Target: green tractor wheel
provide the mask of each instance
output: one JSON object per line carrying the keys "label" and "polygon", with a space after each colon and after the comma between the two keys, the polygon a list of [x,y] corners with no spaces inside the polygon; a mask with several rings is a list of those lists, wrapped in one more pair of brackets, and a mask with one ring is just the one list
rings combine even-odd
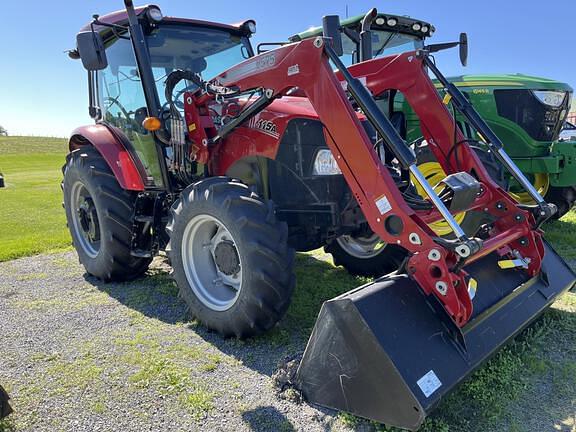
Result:
{"label": "green tractor wheel", "polygon": [[[576,201],[576,186],[560,187],[551,186],[549,175],[546,173],[538,173],[527,176],[532,181],[533,185],[540,194],[548,202],[555,204],[558,210],[553,219],[558,219],[565,215],[573,206]],[[534,204],[534,202],[528,193],[529,192],[521,191],[516,192],[512,186],[510,192],[511,196],[517,201],[522,204]]]}
{"label": "green tractor wheel", "polygon": [[556,205],[558,210],[556,214],[552,217],[555,219],[558,219],[568,213],[574,205],[576,201],[576,186],[561,187],[557,187],[551,186],[544,197],[546,201],[552,203]]}

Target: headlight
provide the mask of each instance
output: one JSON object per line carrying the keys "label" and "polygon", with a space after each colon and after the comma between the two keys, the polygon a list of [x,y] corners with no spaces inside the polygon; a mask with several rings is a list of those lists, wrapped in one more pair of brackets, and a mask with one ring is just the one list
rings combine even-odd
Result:
{"label": "headlight", "polygon": [[247,20],[249,21],[244,22],[243,26],[245,30],[251,34],[255,34],[256,32],[256,22],[252,20]]}
{"label": "headlight", "polygon": [[420,31],[422,27],[420,23],[414,23],[412,26],[412,30],[416,31]]}
{"label": "headlight", "polygon": [[150,7],[147,11],[148,18],[152,21],[157,23],[161,21],[162,21],[163,17],[161,10],[155,7]]}
{"label": "headlight", "polygon": [[322,149],[317,152],[313,168],[313,175],[334,175],[341,174],[341,170],[338,166],[336,161],[329,149]]}
{"label": "headlight", "polygon": [[423,33],[427,33],[429,31],[429,27],[427,25],[423,25],[425,26],[422,26],[421,30]]}
{"label": "headlight", "polygon": [[392,27],[396,26],[398,22],[396,18],[390,18],[392,17],[388,18],[387,23],[388,26]]}
{"label": "headlight", "polygon": [[531,91],[537,99],[544,104],[550,106],[557,108],[557,107],[561,106],[565,98],[566,93],[562,91]]}
{"label": "headlight", "polygon": [[384,17],[377,17],[375,20],[375,24],[379,26],[380,26],[384,25],[386,21],[385,21]]}

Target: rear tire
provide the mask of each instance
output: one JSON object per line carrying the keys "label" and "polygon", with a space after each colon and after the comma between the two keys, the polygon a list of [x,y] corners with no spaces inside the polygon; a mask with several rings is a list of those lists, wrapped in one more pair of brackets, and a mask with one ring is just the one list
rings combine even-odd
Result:
{"label": "rear tire", "polygon": [[544,197],[546,201],[552,203],[556,205],[558,210],[556,214],[551,218],[555,219],[559,219],[560,218],[570,211],[576,201],[576,186],[560,187],[555,187],[551,186],[548,192]]}
{"label": "rear tire", "polygon": [[167,230],[170,236],[170,256],[173,268],[173,276],[180,290],[180,295],[187,304],[192,315],[208,327],[223,335],[245,338],[260,334],[272,328],[285,314],[290,303],[295,283],[293,271],[294,252],[287,244],[287,225],[276,220],[272,203],[265,203],[244,184],[222,177],[214,177],[196,183],[183,191],[179,200],[173,204]]}
{"label": "rear tire", "polygon": [[131,256],[132,224],[136,194],[125,190],[120,186],[108,165],[97,150],[92,147],[83,147],[68,155],[66,164],[63,169],[64,179],[62,184],[67,222],[72,238],[73,244],[83,265],[88,273],[104,281],[124,281],[133,279],[144,273],[151,262],[151,258],[140,258]]}
{"label": "rear tire", "polygon": [[[398,269],[405,258],[407,254],[406,250],[395,245],[386,244],[380,241],[379,237],[374,234],[372,236],[366,237],[341,236],[324,247],[325,252],[330,253],[336,266],[342,266],[352,275],[368,277],[379,277],[392,272]],[[378,243],[379,248],[375,247]]]}

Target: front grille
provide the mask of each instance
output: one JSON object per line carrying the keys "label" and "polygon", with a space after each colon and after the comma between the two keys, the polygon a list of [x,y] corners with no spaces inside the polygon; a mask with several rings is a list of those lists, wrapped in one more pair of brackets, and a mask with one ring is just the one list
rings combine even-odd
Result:
{"label": "front grille", "polygon": [[495,90],[494,92],[498,113],[500,116],[512,121],[521,127],[534,139],[538,141],[553,141],[558,138],[562,125],[562,117],[567,112],[569,100],[568,93],[561,106],[557,107],[548,106],[539,101],[530,90],[520,89]]}

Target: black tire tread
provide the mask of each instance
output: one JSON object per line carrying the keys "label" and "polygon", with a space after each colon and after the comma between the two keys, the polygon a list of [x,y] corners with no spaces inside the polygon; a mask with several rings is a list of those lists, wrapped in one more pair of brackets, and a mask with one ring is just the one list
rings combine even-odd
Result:
{"label": "black tire tread", "polygon": [[[120,186],[105,160],[96,149],[90,146],[86,146],[70,153],[63,168],[64,177],[63,186],[66,195],[66,177],[71,170],[82,174],[93,189],[93,200],[98,201],[103,210],[99,215],[101,231],[105,226],[107,231],[101,232],[101,239],[110,243],[100,251],[107,256],[96,263],[94,259],[79,253],[80,260],[90,274],[106,282],[131,280],[140,276],[146,271],[152,258],[141,258],[132,256],[130,252],[131,236],[132,232],[131,225],[133,217],[136,194],[125,190]],[[74,245],[78,251],[81,246],[76,241],[70,222],[69,225]]]}
{"label": "black tire tread", "polygon": [[576,201],[576,186],[558,187],[551,186],[548,191],[544,198],[548,202],[552,203],[556,205],[558,210],[556,214],[553,217],[553,219],[558,219],[560,218],[570,211]]}
{"label": "black tire tread", "polygon": [[381,253],[371,258],[362,259],[349,255],[340,245],[335,239],[324,247],[325,252],[332,254],[334,265],[344,267],[348,273],[353,275],[373,278],[382,276],[397,270],[407,254],[406,250],[395,245],[387,245]]}
{"label": "black tire tread", "polygon": [[182,229],[179,224],[184,224],[188,221],[178,219],[201,201],[205,201],[215,208],[224,209],[229,221],[234,221],[240,234],[237,241],[251,265],[249,269],[242,269],[251,273],[249,286],[243,281],[241,296],[229,311],[221,312],[212,311],[199,301],[189,286],[181,264],[180,239],[171,238],[170,257],[174,269],[173,274],[180,291],[180,297],[187,303],[190,313],[205,325],[226,337],[246,338],[258,335],[272,328],[285,314],[289,306],[295,283],[293,271],[295,251],[287,246],[287,225],[276,220],[273,207],[263,202],[244,184],[225,177],[212,177],[190,186],[182,192],[180,199],[175,202],[170,212],[171,216],[166,229],[170,236]]}

